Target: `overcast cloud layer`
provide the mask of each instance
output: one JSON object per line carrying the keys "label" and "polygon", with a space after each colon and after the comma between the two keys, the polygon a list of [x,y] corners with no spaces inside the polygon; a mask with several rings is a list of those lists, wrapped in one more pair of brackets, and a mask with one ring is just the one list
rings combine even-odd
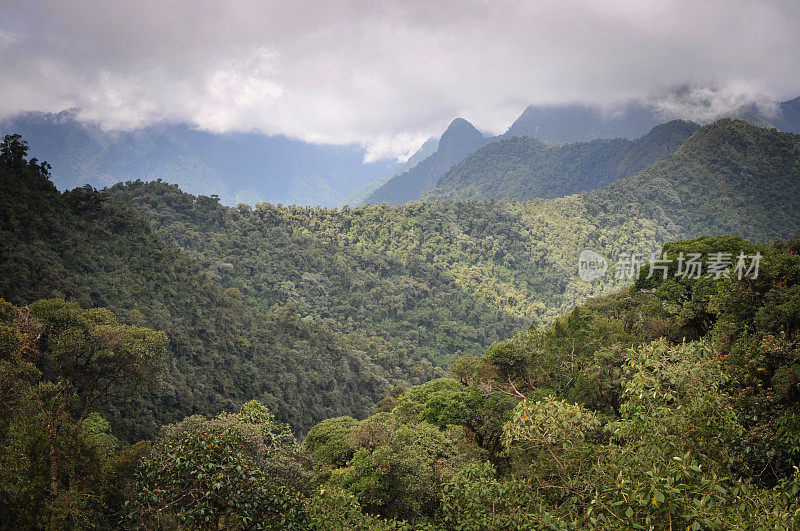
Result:
{"label": "overcast cloud layer", "polygon": [[[56,111],[77,107],[83,120],[97,121],[106,129],[131,129],[162,120],[187,122],[207,131],[259,131],[323,143],[362,143],[371,158],[406,156],[427,138],[439,134],[452,118],[463,115],[481,129],[499,134],[531,103],[585,102],[606,105],[631,98],[651,97],[677,85],[692,84],[698,97],[714,99],[714,105],[731,105],[745,99],[786,99],[800,94],[797,52],[800,48],[800,2],[664,0],[651,1],[569,0],[518,2],[456,0],[443,2],[239,1],[71,1],[41,2],[26,0],[0,3],[0,117],[24,110]],[[665,107],[681,104],[669,99]]]}

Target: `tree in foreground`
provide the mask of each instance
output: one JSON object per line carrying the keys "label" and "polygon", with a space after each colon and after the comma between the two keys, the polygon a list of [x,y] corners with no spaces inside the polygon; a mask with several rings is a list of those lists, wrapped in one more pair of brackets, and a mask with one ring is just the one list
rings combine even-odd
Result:
{"label": "tree in foreground", "polygon": [[167,339],[163,333],[117,323],[114,314],[104,309],[83,310],[75,303],[55,299],[35,302],[28,307],[19,308],[0,300],[0,371],[2,375],[2,442],[7,449],[0,463],[0,491],[17,526],[75,527],[96,524],[95,517],[108,509],[103,498],[104,481],[114,475],[112,459],[118,443],[110,434],[108,424],[95,410],[111,389],[132,388],[145,382],[157,372],[159,359],[166,349]]}
{"label": "tree in foreground", "polygon": [[313,482],[308,471],[308,463],[296,442],[288,425],[277,421],[265,405],[255,400],[245,403],[237,414],[223,413],[212,419],[194,415],[179,423],[164,427],[149,456],[144,459],[139,471],[135,488],[136,496],[131,504],[133,521],[138,525],[156,528],[172,528],[176,527],[203,528],[270,529],[303,528],[308,525],[308,515],[304,500],[313,490]]}

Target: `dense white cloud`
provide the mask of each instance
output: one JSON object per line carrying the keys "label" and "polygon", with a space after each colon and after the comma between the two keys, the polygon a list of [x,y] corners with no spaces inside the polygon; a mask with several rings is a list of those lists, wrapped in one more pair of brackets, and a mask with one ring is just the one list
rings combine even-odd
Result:
{"label": "dense white cloud", "polygon": [[111,3],[82,0],[43,2],[6,1],[0,21],[0,116],[31,109],[55,111],[70,107],[80,108],[80,116],[110,129],[130,129],[161,120],[185,121],[210,131],[255,130],[324,143],[362,143],[371,158],[406,155],[429,136],[438,134],[451,118],[462,115],[484,130],[501,133],[528,103],[586,102],[607,105],[623,99],[649,97],[677,84],[698,87],[658,102],[667,113],[679,108],[707,112],[704,101],[717,108],[754,98],[762,101],[800,95],[796,50],[800,50],[800,5],[796,2],[663,0],[653,1],[604,0],[470,1],[330,1],[324,2],[244,0],[235,2],[119,0]]}

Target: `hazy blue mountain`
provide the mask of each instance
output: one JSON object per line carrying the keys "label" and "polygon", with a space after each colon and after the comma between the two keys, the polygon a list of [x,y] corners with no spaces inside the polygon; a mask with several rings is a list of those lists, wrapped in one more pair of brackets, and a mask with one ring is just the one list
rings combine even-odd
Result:
{"label": "hazy blue mountain", "polygon": [[[357,146],[320,146],[280,136],[267,136],[255,133],[215,134],[196,130],[184,124],[160,124],[130,132],[105,132],[95,126],[79,123],[71,110],[55,114],[30,112],[0,122],[0,134],[19,132],[31,143],[33,156],[49,161],[54,167],[53,181],[62,190],[88,184],[97,187],[109,186],[119,181],[164,179],[196,195],[218,195],[224,204],[266,202],[290,204],[333,206],[385,202],[397,204],[419,199],[436,185],[439,178],[470,154],[492,141],[517,136],[530,136],[546,142],[579,142],[602,138],[638,138],[665,120],[655,107],[645,103],[628,103],[608,112],[586,105],[530,105],[501,137],[485,137],[465,119],[454,120],[439,141],[431,139],[405,164],[385,161],[363,164],[364,148]],[[777,105],[775,113],[763,113],[754,105],[743,107],[732,115],[762,126],[773,126],[783,131],[800,133],[800,97]]]}
{"label": "hazy blue mountain", "polygon": [[432,188],[443,174],[469,154],[491,141],[491,138],[487,138],[469,122],[461,118],[454,119],[439,140],[436,152],[429,156],[409,170],[391,179],[366,198],[365,204],[377,204],[385,202],[394,205],[401,204],[421,198],[422,193]]}
{"label": "hazy blue mountain", "polygon": [[[698,121],[697,117],[688,115],[666,115],[656,106],[650,103],[633,101],[608,109],[602,109],[596,106],[580,104],[546,105],[532,105],[526,108],[520,117],[512,124],[503,136],[507,137],[522,136],[530,136],[548,142],[578,142],[601,138],[638,138],[657,125],[671,119],[682,119]],[[715,116],[710,121],[725,117],[741,119],[759,126],[772,126],[786,132],[800,133],[800,97],[795,99],[777,104],[777,113],[773,114],[762,110],[754,104],[744,105],[734,111]]]}
{"label": "hazy blue mountain", "polygon": [[105,132],[96,127],[78,122],[70,110],[55,114],[33,112],[0,122],[1,134],[19,133],[30,142],[32,155],[53,165],[53,181],[61,190],[89,184],[96,187],[109,186],[121,181],[162,179],[180,185],[184,190],[203,195],[217,194],[224,204],[266,202],[290,204],[337,206],[362,186],[378,177],[399,168],[400,164],[391,162],[363,163],[364,149],[358,146],[332,146],[314,145],[281,136],[269,136],[253,133],[214,134],[193,129],[185,124],[161,124],[130,132]]}
{"label": "hazy blue mountain", "polygon": [[649,133],[634,141],[622,138],[612,139],[598,139],[587,142],[564,144],[552,144],[530,137],[513,137],[490,143],[470,155],[442,176],[435,187],[423,195],[424,200],[482,199],[497,198],[520,200],[562,197],[576,193],[603,188],[616,181],[667,157],[701,127],[693,122],[677,120],[654,127]]}
{"label": "hazy blue mountain", "polygon": [[561,105],[530,105],[509,128],[504,137],[529,136],[548,142],[578,142],[601,138],[638,138],[660,123],[665,121],[652,106],[636,102],[631,102],[607,112],[596,106],[579,104]]}
{"label": "hazy blue mountain", "polygon": [[800,97],[780,103],[778,107],[778,112],[776,116],[768,118],[769,122],[777,128],[783,131],[800,134]]}

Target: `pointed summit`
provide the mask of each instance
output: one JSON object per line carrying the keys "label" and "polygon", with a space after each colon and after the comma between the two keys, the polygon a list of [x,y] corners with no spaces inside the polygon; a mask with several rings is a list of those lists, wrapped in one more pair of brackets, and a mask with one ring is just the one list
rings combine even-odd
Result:
{"label": "pointed summit", "polygon": [[[468,155],[486,144],[489,141],[469,122],[462,118],[455,118],[450,124],[441,137],[438,150],[439,158],[435,173],[437,178]],[[430,188],[436,183],[434,179],[430,184]]]}
{"label": "pointed summit", "polygon": [[470,122],[463,118],[460,117],[453,120],[448,126],[442,136],[442,140],[452,135],[470,134],[473,135],[483,136]]}
{"label": "pointed summit", "polygon": [[439,144],[439,149],[451,149],[465,144],[471,146],[483,139],[483,135],[468,121],[462,118],[455,118],[449,125],[441,137]]}
{"label": "pointed summit", "polygon": [[490,139],[486,138],[469,122],[462,118],[455,118],[441,136],[437,151],[409,170],[395,177],[383,185],[366,199],[366,203],[375,204],[386,202],[393,204],[400,204],[410,201],[419,199],[424,192],[432,188],[440,176],[471,153],[488,143]]}

